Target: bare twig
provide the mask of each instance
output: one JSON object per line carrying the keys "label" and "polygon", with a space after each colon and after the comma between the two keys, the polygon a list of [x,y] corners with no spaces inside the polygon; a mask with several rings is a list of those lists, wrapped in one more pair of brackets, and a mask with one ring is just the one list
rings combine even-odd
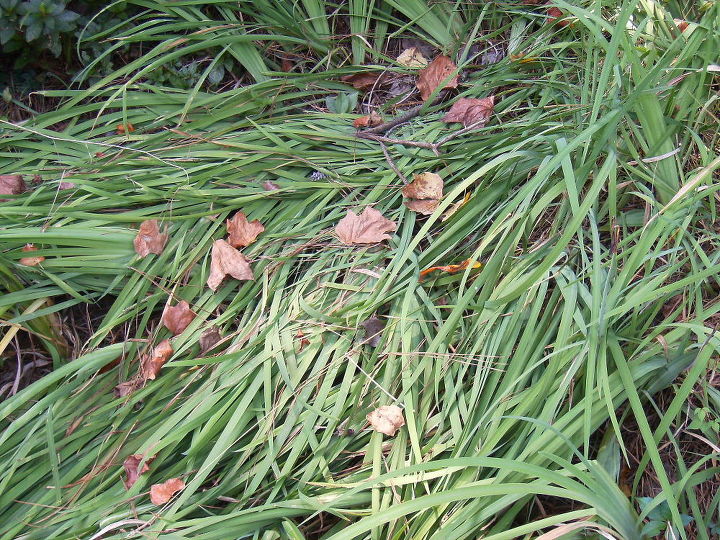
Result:
{"label": "bare twig", "polygon": [[398,176],[404,184],[408,183],[407,179],[399,169],[388,152],[387,148],[383,142],[379,141],[385,157],[387,162],[390,167]]}

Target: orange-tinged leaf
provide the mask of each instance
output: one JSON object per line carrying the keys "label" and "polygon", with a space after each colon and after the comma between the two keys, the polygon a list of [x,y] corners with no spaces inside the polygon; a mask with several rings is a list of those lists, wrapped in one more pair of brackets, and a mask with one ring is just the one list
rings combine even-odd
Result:
{"label": "orange-tinged leaf", "polygon": [[436,266],[425,269],[420,272],[420,282],[429,274],[436,271],[441,271],[449,273],[456,273],[471,268],[476,269],[481,268],[483,264],[479,262],[468,259],[457,265]]}
{"label": "orange-tinged leaf", "polygon": [[448,112],[441,121],[448,123],[457,122],[461,123],[466,127],[473,126],[478,128],[484,126],[490,118],[493,112],[494,106],[494,96],[479,99],[471,98],[461,98],[456,101]]}
{"label": "orange-tinged leaf", "polygon": [[149,465],[154,458],[154,456],[147,458],[140,469],[139,467],[144,458],[143,454],[132,454],[125,459],[123,463],[124,471],[125,469],[126,478],[123,482],[126,489],[129,490],[136,482],[140,475],[150,470]]}
{"label": "orange-tinged leaf", "polygon": [[168,239],[168,234],[160,232],[159,226],[157,220],[147,220],[142,222],[135,238],[133,242],[136,253],[142,257],[144,257],[152,253],[157,255],[161,254]]}
{"label": "orange-tinged leaf", "polygon": [[232,218],[226,221],[227,229],[229,236],[227,241],[233,248],[246,247],[255,242],[257,238],[265,229],[259,220],[248,221],[246,215],[242,212],[237,212]]}
{"label": "orange-tinged leaf", "polygon": [[565,27],[572,25],[572,21],[564,18],[566,14],[559,8],[554,6],[547,9],[547,13],[548,17],[547,22],[548,23],[556,24],[560,26]]}
{"label": "orange-tinged leaf", "polygon": [[394,436],[398,429],[404,425],[405,423],[401,408],[395,405],[382,406],[368,414],[366,418],[374,430],[389,436]]}
{"label": "orange-tinged leaf", "polygon": [[372,72],[363,72],[341,77],[342,81],[351,85],[358,90],[367,91],[379,84],[382,73]]}
{"label": "orange-tinged leaf", "polygon": [[171,331],[174,335],[178,335],[183,332],[196,316],[196,315],[190,308],[188,302],[183,300],[174,306],[166,306],[162,316],[162,321],[166,328]]}
{"label": "orange-tinged leaf", "polygon": [[380,242],[391,237],[387,232],[395,231],[397,227],[396,223],[386,218],[378,211],[371,207],[366,207],[360,215],[348,210],[346,216],[339,221],[334,231],[342,243],[347,245],[360,244],[371,244]]}
{"label": "orange-tinged leaf", "polygon": [[413,199],[442,199],[444,183],[441,177],[435,173],[425,172],[420,174],[414,174],[412,181],[402,188],[402,193],[405,197]]}
{"label": "orange-tinged leaf", "polygon": [[156,347],[154,347],[150,355],[144,355],[141,362],[141,370],[144,378],[154,380],[159,373],[162,367],[168,360],[173,353],[173,349],[169,340],[165,339],[159,343]]}
{"label": "orange-tinged leaf", "polygon": [[433,214],[439,205],[441,201],[432,199],[422,200],[409,199],[409,200],[404,201],[404,205],[410,210],[423,215],[429,215]]}
{"label": "orange-tinged leaf", "polygon": [[382,117],[376,112],[373,112],[368,115],[360,117],[354,120],[353,124],[355,128],[374,127],[379,125],[383,123]]}
{"label": "orange-tinged leaf", "polygon": [[[19,259],[19,263],[26,266],[36,266],[45,260],[44,256],[35,255],[37,256],[30,256]],[[20,250],[27,253],[37,251],[37,247],[32,244],[27,244]]]}
{"label": "orange-tinged leaf", "polygon": [[126,123],[128,124],[119,124],[116,126],[117,134],[120,135],[128,134],[134,132],[135,130],[134,126],[130,123]]}
{"label": "orange-tinged leaf", "polygon": [[178,492],[185,488],[184,482],[179,478],[172,478],[161,484],[154,484],[151,486],[150,493],[151,502],[156,505],[161,505],[165,504]]}
{"label": "orange-tinged leaf", "polygon": [[223,240],[216,240],[212,245],[210,274],[207,281],[207,285],[215,292],[227,275],[239,280],[255,280],[249,263],[246,257],[227,242]]}
{"label": "orange-tinged leaf", "polygon": [[458,82],[457,67],[449,57],[441,55],[435,58],[427,67],[420,71],[417,86],[423,101],[427,100],[433,92],[442,84],[442,88],[457,88]]}

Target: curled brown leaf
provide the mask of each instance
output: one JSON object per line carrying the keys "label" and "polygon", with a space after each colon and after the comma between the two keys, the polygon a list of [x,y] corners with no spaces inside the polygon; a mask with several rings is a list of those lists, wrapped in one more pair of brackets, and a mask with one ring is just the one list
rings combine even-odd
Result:
{"label": "curled brown leaf", "polygon": [[123,463],[124,471],[125,469],[126,479],[122,481],[127,491],[135,484],[139,476],[150,470],[149,465],[154,458],[154,456],[147,458],[140,468],[139,467],[144,458],[143,454],[132,454],[125,459]]}
{"label": "curled brown leaf", "polygon": [[162,321],[166,328],[171,331],[174,335],[178,335],[183,332],[196,316],[196,315],[190,308],[188,302],[183,300],[174,306],[166,306],[162,316]]}
{"label": "curled brown leaf", "polygon": [[153,484],[151,487],[150,494],[151,502],[156,505],[162,505],[166,503],[179,491],[185,488],[185,484],[180,478],[172,478],[161,484]]}
{"label": "curled brown leaf", "polygon": [[381,82],[382,73],[372,72],[362,72],[341,77],[342,81],[351,85],[358,90],[366,91],[371,89]]}
{"label": "curled brown leaf", "polygon": [[383,119],[378,113],[374,111],[368,115],[360,117],[354,120],[353,125],[355,128],[374,127],[379,125],[383,123]]}
{"label": "curled brown leaf", "polygon": [[165,339],[159,343],[156,347],[154,347],[151,354],[143,356],[141,363],[141,370],[144,378],[154,380],[159,374],[162,367],[168,360],[173,353],[173,349],[169,340]]}
{"label": "curled brown leaf", "polygon": [[370,244],[380,242],[391,237],[387,232],[395,231],[397,227],[396,223],[386,218],[378,211],[371,207],[366,207],[360,215],[348,210],[346,216],[339,221],[334,231],[342,243],[347,245],[360,244]]}
{"label": "curled brown leaf", "polygon": [[159,226],[157,220],[147,220],[142,222],[135,238],[133,242],[136,253],[142,257],[144,257],[151,253],[159,255],[163,250],[169,235],[160,232]]}
{"label": "curled brown leaf", "polygon": [[259,220],[248,221],[246,215],[242,212],[237,212],[232,218],[226,221],[227,229],[229,236],[227,241],[233,248],[246,247],[255,242],[257,238],[265,229]]}
{"label": "curled brown leaf", "polygon": [[448,123],[457,122],[461,123],[466,127],[473,126],[478,128],[484,126],[490,118],[494,109],[494,96],[479,99],[471,98],[461,98],[456,101],[448,112],[441,121]]}
{"label": "curled brown leaf", "polygon": [[[13,174],[14,175],[0,175],[0,195],[17,195],[26,191],[27,187],[22,176]],[[0,198],[0,202],[9,200],[7,199]]]}
{"label": "curled brown leaf", "polygon": [[423,101],[427,100],[436,89],[442,84],[442,88],[457,88],[458,82],[457,67],[449,57],[442,55],[435,58],[427,67],[420,71],[417,83],[417,88],[419,89],[421,97]]}
{"label": "curled brown leaf", "polygon": [[213,244],[211,256],[211,263],[210,274],[207,281],[207,285],[215,292],[227,275],[239,280],[255,280],[249,263],[246,257],[240,252],[234,248],[224,240],[216,240]]}
{"label": "curled brown leaf", "polygon": [[402,190],[403,195],[409,199],[404,202],[406,207],[413,211],[426,215],[432,214],[436,210],[443,195],[443,189],[444,183],[441,177],[434,173],[427,172],[419,174],[415,174],[412,182],[405,186]]}
{"label": "curled brown leaf", "polygon": [[389,436],[394,436],[398,429],[405,424],[401,408],[395,405],[382,406],[368,414],[366,418],[374,430]]}
{"label": "curled brown leaf", "polygon": [[[37,255],[33,256],[23,257],[19,259],[19,263],[26,266],[36,266],[45,260],[44,256]],[[27,253],[34,252],[39,249],[32,244],[26,244],[20,251]]]}

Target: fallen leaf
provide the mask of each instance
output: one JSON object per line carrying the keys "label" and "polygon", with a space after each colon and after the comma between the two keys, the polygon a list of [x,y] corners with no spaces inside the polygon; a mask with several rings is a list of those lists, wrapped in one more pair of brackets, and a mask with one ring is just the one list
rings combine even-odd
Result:
{"label": "fallen leaf", "polygon": [[429,215],[433,214],[439,205],[440,201],[436,200],[429,199],[427,200],[408,200],[404,201],[405,206],[410,210],[423,215]]}
{"label": "fallen leaf", "polygon": [[448,209],[442,216],[441,221],[444,222],[448,220],[453,215],[463,206],[469,201],[471,197],[471,193],[467,193],[463,199],[457,202],[452,204]]}
{"label": "fallen leaf", "polygon": [[233,248],[246,247],[255,242],[259,234],[265,230],[264,226],[258,220],[248,221],[246,215],[242,212],[237,212],[232,218],[226,221],[227,229],[229,236],[227,241]]}
{"label": "fallen leaf", "polygon": [[178,335],[183,332],[196,316],[196,315],[190,308],[188,302],[183,300],[174,306],[166,306],[162,316],[162,321],[166,328],[171,331],[174,335]]}
{"label": "fallen leaf", "polygon": [[556,24],[560,26],[565,27],[569,26],[573,24],[571,20],[565,19],[565,14],[562,10],[554,6],[547,9],[547,14],[548,16],[547,23]]}
{"label": "fallen leaf", "polygon": [[479,99],[471,98],[461,98],[455,102],[447,114],[443,117],[442,121],[448,123],[457,122],[461,123],[466,127],[473,126],[478,128],[484,126],[490,118],[493,112],[494,104],[494,96]]}
{"label": "fallen leaf", "polygon": [[368,414],[366,418],[375,431],[382,433],[389,436],[394,436],[398,429],[405,424],[401,408],[395,405],[382,406]]}
{"label": "fallen leaf", "polygon": [[154,347],[150,355],[144,355],[141,362],[141,370],[144,378],[154,380],[159,373],[162,367],[168,360],[173,353],[173,349],[168,338],[159,343],[156,347]]}
{"label": "fallen leaf", "polygon": [[310,344],[310,340],[306,337],[305,338],[306,334],[301,330],[299,330],[296,334],[294,339],[299,340],[299,345],[298,352],[301,352],[306,346]]}
{"label": "fallen leaf", "polygon": [[423,101],[427,100],[430,96],[440,85],[444,83],[443,88],[457,88],[458,82],[457,66],[452,61],[449,57],[442,55],[435,58],[427,67],[420,71],[417,86],[420,92]]}
{"label": "fallen leaf", "polygon": [[213,348],[222,338],[222,337],[218,328],[213,326],[203,331],[199,339],[200,347],[201,354],[204,354]]}
{"label": "fallen leaf", "polygon": [[366,91],[371,89],[381,82],[380,80],[383,74],[375,72],[363,72],[341,77],[342,81],[351,85],[358,90]]}
{"label": "fallen leaf", "polygon": [[122,481],[127,491],[135,484],[139,476],[150,470],[149,465],[154,458],[154,456],[146,459],[141,468],[137,470],[144,458],[143,454],[132,454],[125,459],[123,463],[124,471],[125,469],[126,479]]}
{"label": "fallen leaf", "polygon": [[428,64],[428,60],[423,55],[418,48],[414,47],[405,50],[398,56],[397,61],[399,64],[409,68],[425,68]]}
{"label": "fallen leaf", "polygon": [[[30,256],[19,259],[19,263],[26,266],[36,266],[45,260],[45,256]],[[27,244],[20,250],[23,252],[33,252],[39,250],[32,244]]]}
{"label": "fallen leaf", "polygon": [[411,210],[426,215],[430,215],[436,210],[443,195],[443,181],[441,177],[434,173],[425,172],[420,174],[415,174],[413,180],[402,189],[402,194],[409,199],[404,202],[405,206]]}
{"label": "fallen leaf", "polygon": [[382,117],[376,112],[372,112],[371,114],[364,116],[358,118],[354,120],[353,124],[355,128],[372,127],[377,126],[383,123]]}
{"label": "fallen leaf", "polygon": [[282,58],[281,63],[281,70],[284,72],[289,72],[293,70],[294,64],[287,58]]}
{"label": "fallen leaf", "polygon": [[156,505],[162,505],[168,502],[172,498],[174,494],[185,488],[184,482],[178,478],[172,478],[161,484],[154,484],[151,486],[150,493],[151,502]]}
{"label": "fallen leaf", "polygon": [[676,26],[681,33],[685,31],[688,27],[689,25],[688,21],[682,19],[676,18],[674,18],[673,21]]}
{"label": "fallen leaf", "polygon": [[267,191],[272,191],[280,189],[280,187],[275,183],[271,181],[265,181],[262,185],[264,190]]}
{"label": "fallen leaf", "polygon": [[134,126],[130,123],[126,123],[128,124],[118,124],[116,127],[117,134],[120,135],[128,134],[134,132],[135,130]]}
{"label": "fallen leaf", "polygon": [[449,273],[455,273],[468,269],[466,268],[471,268],[475,269],[480,268],[484,265],[479,262],[468,259],[460,263],[455,265],[437,266],[431,267],[421,271],[419,277],[421,282],[424,278],[424,277],[433,272],[438,271],[443,271]]}
{"label": "fallen leaf", "polygon": [[[27,187],[21,175],[0,175],[0,195],[17,195],[26,191]],[[0,198],[0,202],[6,201],[9,199],[4,199]]]}
{"label": "fallen leaf", "polygon": [[361,323],[365,331],[365,338],[364,343],[368,344],[371,347],[377,347],[377,346],[382,338],[382,332],[385,328],[385,324],[382,320],[375,316],[374,316]]}
{"label": "fallen leaf", "polygon": [[239,280],[255,280],[247,258],[239,251],[234,248],[224,240],[216,240],[213,244],[212,248],[210,274],[207,281],[207,285],[215,292],[227,275]]}
{"label": "fallen leaf", "polygon": [[142,385],[141,381],[138,379],[131,379],[133,380],[126,381],[115,386],[113,390],[114,395],[118,398],[127,396],[131,394],[136,390]]}
{"label": "fallen leaf", "polygon": [[339,221],[334,231],[342,243],[347,245],[358,244],[370,244],[379,242],[392,237],[387,232],[395,231],[397,227],[396,223],[386,218],[378,211],[371,207],[366,207],[360,215],[348,210],[346,216]]}
{"label": "fallen leaf", "polygon": [[142,257],[144,257],[151,253],[158,255],[161,254],[168,239],[168,234],[160,232],[159,226],[157,220],[147,220],[142,222],[135,238],[133,242],[136,253]]}
{"label": "fallen leaf", "polygon": [[59,183],[58,189],[61,190],[72,189],[76,187],[76,185],[72,182],[63,181]]}
{"label": "fallen leaf", "polygon": [[434,173],[425,172],[420,174],[415,174],[412,181],[402,188],[402,193],[405,197],[413,199],[442,199],[444,182],[440,176]]}

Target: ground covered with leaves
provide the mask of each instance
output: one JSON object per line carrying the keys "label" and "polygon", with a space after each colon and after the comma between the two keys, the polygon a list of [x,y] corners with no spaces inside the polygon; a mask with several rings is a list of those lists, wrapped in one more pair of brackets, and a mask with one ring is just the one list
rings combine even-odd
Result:
{"label": "ground covered with leaves", "polygon": [[[718,261],[720,257],[718,100],[720,5],[711,2],[511,1],[455,3],[418,0],[337,3],[306,1],[203,2],[136,1],[132,25],[97,37],[99,51],[75,87],[43,93],[58,106],[20,120],[0,119],[0,400],[0,538],[487,538],[717,538],[719,484]],[[191,88],[168,87],[149,75],[179,64],[201,69]],[[120,47],[141,51],[107,75],[92,72]]]}

